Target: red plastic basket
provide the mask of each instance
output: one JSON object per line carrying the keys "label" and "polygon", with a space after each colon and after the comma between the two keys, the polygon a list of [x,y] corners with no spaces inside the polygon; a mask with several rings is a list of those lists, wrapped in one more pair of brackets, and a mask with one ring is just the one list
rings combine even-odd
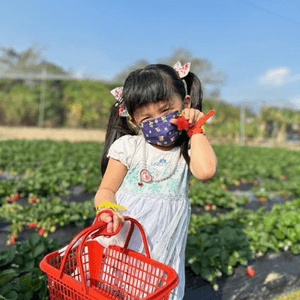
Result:
{"label": "red plastic basket", "polygon": [[[55,300],[62,299],[66,300],[101,299],[112,299],[135,300],[139,299],[152,300],[165,300],[169,299],[170,292],[179,284],[179,277],[173,268],[155,260],[151,259],[147,241],[144,231],[140,223],[136,220],[130,217],[124,216],[125,221],[130,221],[131,225],[125,241],[124,247],[112,245],[105,247],[91,239],[100,236],[111,236],[117,234],[120,230],[122,226],[121,224],[114,234],[106,232],[106,227],[107,223],[100,221],[100,214],[107,212],[113,214],[108,210],[102,210],[96,217],[93,224],[80,232],[71,242],[63,254],[58,251],[53,252],[45,256],[40,263],[41,270],[47,273],[48,281],[48,287],[51,300]],[[128,245],[134,228],[135,224],[140,231],[144,246],[145,254],[128,249]]]}

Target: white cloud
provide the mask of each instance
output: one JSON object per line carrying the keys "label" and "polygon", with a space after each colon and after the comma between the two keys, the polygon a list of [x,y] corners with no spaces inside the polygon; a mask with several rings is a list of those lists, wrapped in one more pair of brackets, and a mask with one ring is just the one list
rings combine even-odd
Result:
{"label": "white cloud", "polygon": [[292,77],[290,75],[290,69],[286,68],[279,68],[275,69],[272,69],[267,71],[263,76],[259,77],[259,83],[263,85],[272,85],[279,86],[284,84],[288,81],[288,77]]}
{"label": "white cloud", "polygon": [[290,73],[290,69],[286,67],[285,67],[280,68],[267,70],[264,75],[260,76],[258,80],[261,85],[281,86],[287,83],[292,82],[300,81],[300,74],[291,75]]}

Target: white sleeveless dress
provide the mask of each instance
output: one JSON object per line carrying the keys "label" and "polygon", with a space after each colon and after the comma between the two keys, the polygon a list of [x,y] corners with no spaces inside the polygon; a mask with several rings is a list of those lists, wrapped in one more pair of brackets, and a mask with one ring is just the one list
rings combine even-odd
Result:
{"label": "white sleeveless dress", "polygon": [[[107,156],[120,161],[127,167],[128,171],[116,195],[116,202],[128,209],[122,213],[133,217],[141,223],[145,231],[147,237],[150,253],[152,258],[170,266],[174,268],[178,274],[180,281],[178,285],[171,293],[170,299],[175,300],[183,299],[185,287],[185,252],[188,227],[190,219],[191,207],[187,194],[190,172],[182,155],[175,171],[168,179],[158,182],[143,183],[142,187],[137,184],[140,180],[139,175],[143,167],[143,153],[144,145],[146,145],[146,168],[154,178],[161,178],[169,174],[175,164],[181,147],[176,147],[169,151],[165,151],[158,149],[146,142],[142,135],[135,136],[125,135],[114,142],[110,148]],[[143,246],[139,231],[136,227],[129,244],[129,248],[136,251],[143,252]],[[109,244],[113,243],[114,239],[110,239]]]}

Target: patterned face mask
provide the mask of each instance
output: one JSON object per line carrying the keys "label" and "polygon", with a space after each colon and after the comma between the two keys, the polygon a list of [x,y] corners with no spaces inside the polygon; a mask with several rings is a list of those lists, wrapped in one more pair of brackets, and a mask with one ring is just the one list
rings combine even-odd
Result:
{"label": "patterned face mask", "polygon": [[158,145],[167,146],[173,144],[177,140],[179,136],[179,132],[176,125],[170,123],[170,120],[178,115],[178,110],[177,110],[163,116],[140,123],[139,125],[147,142]]}

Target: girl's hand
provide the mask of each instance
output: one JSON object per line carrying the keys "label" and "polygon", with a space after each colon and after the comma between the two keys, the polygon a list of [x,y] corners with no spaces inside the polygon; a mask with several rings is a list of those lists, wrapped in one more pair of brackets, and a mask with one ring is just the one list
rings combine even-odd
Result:
{"label": "girl's hand", "polygon": [[[110,233],[115,232],[120,224],[123,225],[124,221],[125,221],[123,215],[122,216],[119,212],[112,210],[111,210],[113,214],[113,219],[108,213],[104,213],[100,215],[100,220],[106,222],[107,222],[107,232]],[[99,210],[100,212],[105,209],[107,208],[104,208]]]}
{"label": "girl's hand", "polygon": [[[187,109],[183,109],[181,115],[185,117],[189,122],[189,128],[193,127],[204,115],[204,113],[196,109],[190,108],[185,108]],[[173,124],[176,125],[177,125],[178,120],[174,118],[169,121]]]}

